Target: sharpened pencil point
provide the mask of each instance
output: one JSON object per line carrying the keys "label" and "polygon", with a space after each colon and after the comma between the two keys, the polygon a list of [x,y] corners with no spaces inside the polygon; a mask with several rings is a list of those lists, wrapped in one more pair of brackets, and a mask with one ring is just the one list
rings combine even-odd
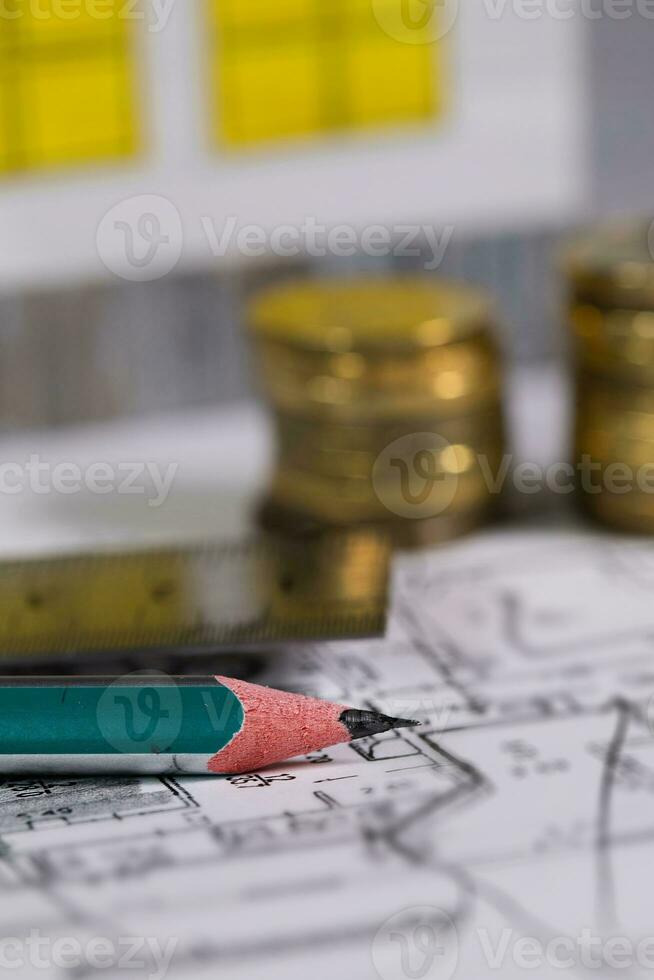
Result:
{"label": "sharpened pencil point", "polygon": [[369,710],[348,709],[342,713],[339,720],[348,729],[352,740],[371,736],[397,729],[416,727],[421,723],[414,720],[399,719]]}

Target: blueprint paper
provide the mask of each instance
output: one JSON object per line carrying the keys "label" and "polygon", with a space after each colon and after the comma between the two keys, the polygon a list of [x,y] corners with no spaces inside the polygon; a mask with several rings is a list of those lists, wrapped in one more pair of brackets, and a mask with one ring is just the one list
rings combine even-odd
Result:
{"label": "blueprint paper", "polygon": [[[651,878],[654,857],[654,548],[645,543],[573,533],[496,533],[396,562],[389,632],[384,639],[299,647],[278,654],[236,657],[219,669],[245,672],[250,680],[420,719],[422,726],[342,746],[257,773],[223,779],[4,780],[0,785],[0,964],[17,978],[45,976],[34,946],[54,977],[132,976],[288,980],[324,980],[347,975],[366,980],[402,980],[582,976],[648,976],[654,966]],[[210,668],[197,660],[164,664],[173,673]]]}

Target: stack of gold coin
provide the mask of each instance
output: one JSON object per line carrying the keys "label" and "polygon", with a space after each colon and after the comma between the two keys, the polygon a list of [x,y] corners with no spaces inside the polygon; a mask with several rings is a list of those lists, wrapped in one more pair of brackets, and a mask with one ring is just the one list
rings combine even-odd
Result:
{"label": "stack of gold coin", "polygon": [[572,325],[576,343],[577,365],[576,461],[582,505],[591,516],[623,530],[646,533],[654,533],[654,262],[651,249],[654,239],[648,224],[597,229],[570,245],[565,258],[572,296]]}
{"label": "stack of gold coin", "polygon": [[259,357],[264,386],[274,409],[278,439],[278,463],[266,510],[268,517],[297,524],[304,520],[330,525],[384,523],[408,544],[447,538],[480,523],[498,503],[490,488],[503,454],[500,372],[489,304],[484,296],[466,287],[420,279],[338,280],[311,281],[278,286],[257,296],[251,311],[252,332]]}

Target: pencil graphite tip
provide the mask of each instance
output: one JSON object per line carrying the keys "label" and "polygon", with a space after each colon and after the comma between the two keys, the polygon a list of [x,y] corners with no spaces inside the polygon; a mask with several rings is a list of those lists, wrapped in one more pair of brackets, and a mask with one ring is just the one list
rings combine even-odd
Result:
{"label": "pencil graphite tip", "polygon": [[419,725],[419,721],[396,718],[370,710],[346,709],[341,715],[339,720],[348,730],[352,740],[371,736],[397,729],[415,727]]}

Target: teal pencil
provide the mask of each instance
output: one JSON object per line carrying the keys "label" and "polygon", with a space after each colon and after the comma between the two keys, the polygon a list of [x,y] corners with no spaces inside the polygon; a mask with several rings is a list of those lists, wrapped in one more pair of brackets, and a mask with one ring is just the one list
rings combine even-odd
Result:
{"label": "teal pencil", "polygon": [[272,764],[334,745],[418,723],[222,677],[169,677],[163,674],[136,674],[121,678],[0,678],[0,773],[18,775],[73,774],[96,775],[129,774],[227,774],[252,772]]}

